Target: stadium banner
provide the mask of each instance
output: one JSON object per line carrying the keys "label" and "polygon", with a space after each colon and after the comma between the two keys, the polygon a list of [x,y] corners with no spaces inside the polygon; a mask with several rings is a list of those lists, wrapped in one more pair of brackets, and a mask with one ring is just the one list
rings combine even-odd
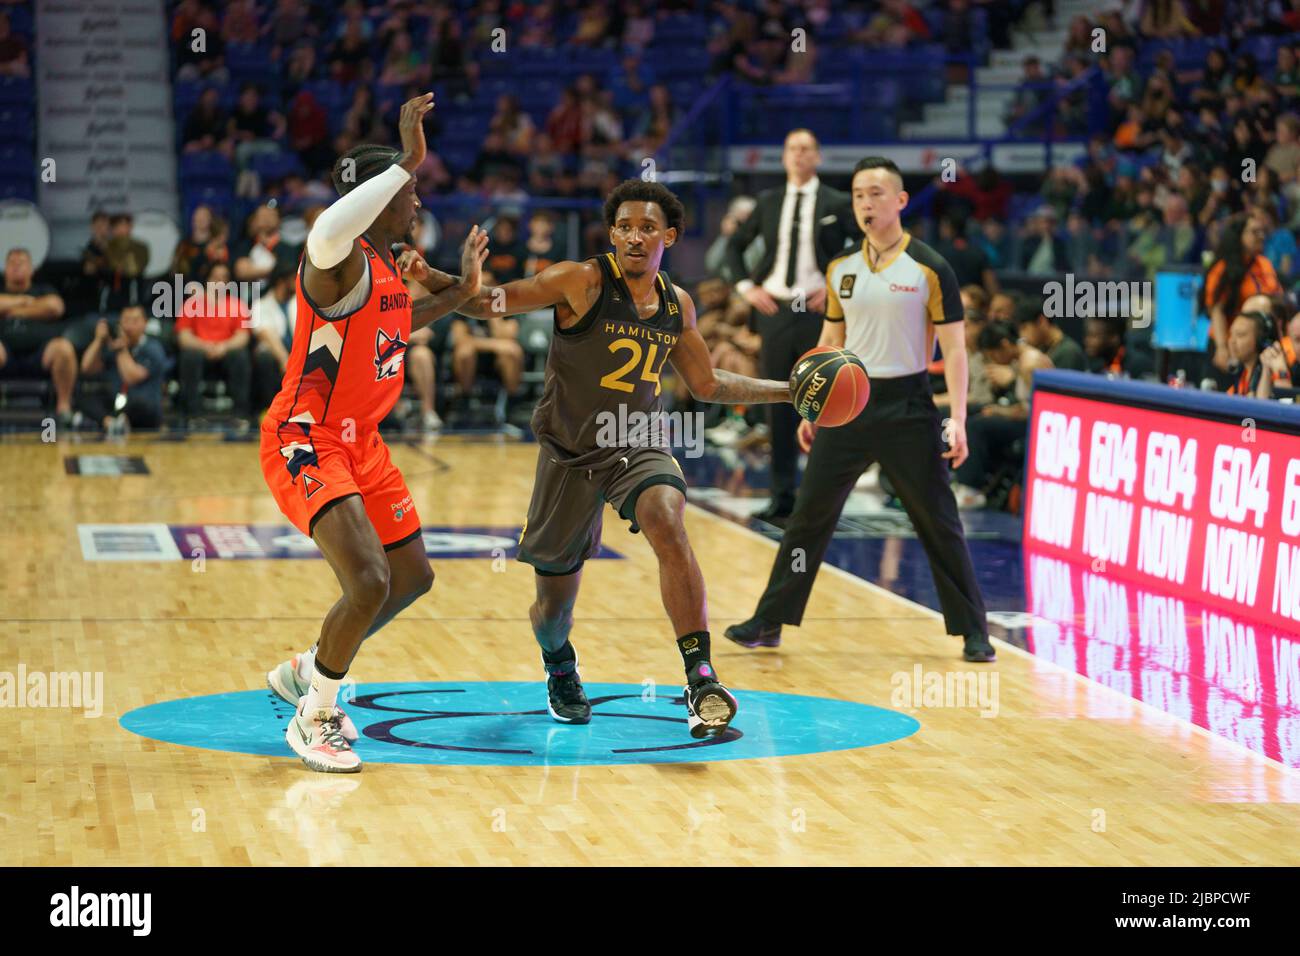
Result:
{"label": "stadium banner", "polygon": [[52,227],[52,258],[76,259],[85,238],[89,217],[94,211],[143,213],[151,210],[175,219],[179,216],[165,12],[160,2],[100,0],[92,5],[51,0],[35,6],[36,26],[38,113],[38,204]]}
{"label": "stadium banner", "polygon": [[[934,143],[908,143],[851,145],[823,145],[820,150],[822,158],[819,173],[850,173],[857,162],[867,155],[880,154],[891,158],[904,173],[939,175],[944,159],[955,159],[959,167],[968,164],[978,168],[982,149],[980,143],[964,142]],[[1045,143],[1000,143],[992,148],[993,165],[1003,174],[1041,173],[1050,168]],[[782,144],[738,145],[729,148],[729,167],[733,172],[754,173],[782,173]],[[1086,143],[1060,142],[1052,145],[1051,166],[1069,164],[1086,155]]]}
{"label": "stadium banner", "polygon": [[1024,543],[1039,553],[1089,565],[1093,572],[1170,590],[1210,607],[1231,611],[1275,627],[1300,631],[1300,408],[1276,403],[1054,370],[1035,375],[1027,445],[1025,474]]}

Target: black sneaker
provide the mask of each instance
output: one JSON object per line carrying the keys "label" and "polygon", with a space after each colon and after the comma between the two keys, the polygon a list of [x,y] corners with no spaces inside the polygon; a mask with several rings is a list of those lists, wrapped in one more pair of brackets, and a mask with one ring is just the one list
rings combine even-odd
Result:
{"label": "black sneaker", "polygon": [[738,711],[737,699],[716,680],[706,679],[686,686],[683,694],[688,714],[688,726],[691,736],[698,739],[723,734]]}
{"label": "black sneaker", "polygon": [[975,634],[964,637],[963,659],[969,662],[992,662],[996,660],[996,653],[986,634]]}
{"label": "black sneaker", "polygon": [[592,711],[576,669],[566,674],[548,676],[547,686],[548,692],[548,711],[555,721],[568,724],[585,724],[590,721]]}
{"label": "black sneaker", "polygon": [[774,648],[780,646],[781,624],[770,624],[756,616],[740,624],[729,626],[724,633],[726,638],[746,648],[769,647]]}

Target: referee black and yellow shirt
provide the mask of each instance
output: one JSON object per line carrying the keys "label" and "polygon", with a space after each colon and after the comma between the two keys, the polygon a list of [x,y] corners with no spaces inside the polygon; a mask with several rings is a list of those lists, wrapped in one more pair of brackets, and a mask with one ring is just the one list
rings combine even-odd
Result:
{"label": "referee black and yellow shirt", "polygon": [[934,326],[963,320],[964,315],[957,278],[949,263],[925,243],[905,233],[898,247],[890,251],[874,271],[869,265],[865,238],[861,250],[832,261],[827,269],[827,321],[846,321],[845,348],[860,357],[870,378],[896,378],[926,371],[934,351]]}

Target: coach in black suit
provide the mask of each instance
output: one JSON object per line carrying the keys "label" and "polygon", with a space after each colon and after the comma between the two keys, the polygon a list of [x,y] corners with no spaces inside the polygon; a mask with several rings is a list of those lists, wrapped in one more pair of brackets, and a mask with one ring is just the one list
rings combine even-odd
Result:
{"label": "coach in black suit", "polygon": [[[755,210],[729,239],[726,260],[733,276],[745,276],[734,287],[757,312],[757,329],[761,337],[761,376],[785,381],[799,357],[817,344],[826,300],[825,273],[830,262],[863,238],[853,215],[850,195],[821,183],[815,174],[821,157],[816,137],[807,129],[795,129],[785,138],[782,161],[787,177],[785,185],[760,193]],[[788,517],[793,509],[797,482],[797,414],[791,404],[767,405],[772,447],[772,497],[768,506],[756,516],[768,519]],[[752,271],[745,268],[743,253],[760,234],[765,240],[765,253]]]}

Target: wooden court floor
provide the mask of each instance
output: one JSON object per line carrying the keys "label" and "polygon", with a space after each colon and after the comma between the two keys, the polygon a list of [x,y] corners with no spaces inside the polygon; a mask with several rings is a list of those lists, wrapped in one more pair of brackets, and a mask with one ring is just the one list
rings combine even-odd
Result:
{"label": "wooden court floor", "polygon": [[[358,776],[313,775],[294,757],[251,756],[161,743],[123,730],[118,717],[148,703],[262,687],[265,670],[309,643],[338,589],[320,560],[209,560],[200,572],[190,563],[86,562],[78,542],[78,523],[284,523],[263,485],[254,446],[195,440],[182,444],[134,439],[126,445],[0,442],[0,670],[103,672],[103,715],[95,719],[69,708],[0,708],[0,865],[540,864],[1010,865],[1236,865],[1300,863],[1300,775],[1012,648],[1000,648],[998,716],[967,707],[898,708],[920,721],[920,731],[890,744],[829,753],[700,763],[563,767],[466,767],[370,763]],[[686,523],[709,586],[715,664],[731,687],[843,699],[890,707],[895,674],[971,670],[932,613],[843,574],[822,572],[804,625],[776,652],[744,652],[720,638],[723,627],[749,615],[767,574],[775,547],[753,533],[692,507]],[[534,581],[525,565],[472,558],[437,561],[435,589],[364,646],[352,673],[360,681],[536,681],[541,668],[526,618]],[[680,663],[660,605],[656,565],[647,544],[607,513],[605,540],[628,559],[589,562],[573,633],[586,681],[679,683]],[[520,525],[529,496],[536,446],[446,440],[417,447],[393,446],[425,525]],[[65,475],[63,458],[74,453],[142,454],[153,474],[114,478]]]}

